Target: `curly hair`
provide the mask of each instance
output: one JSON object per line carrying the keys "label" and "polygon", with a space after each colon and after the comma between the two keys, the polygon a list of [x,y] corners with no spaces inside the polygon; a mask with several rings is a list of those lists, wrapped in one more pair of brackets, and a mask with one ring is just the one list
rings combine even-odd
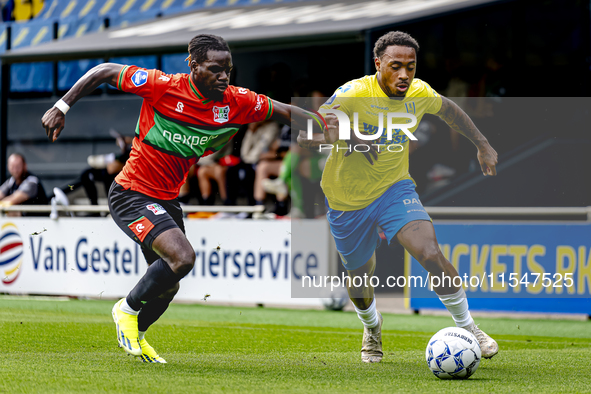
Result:
{"label": "curly hair", "polygon": [[394,31],[386,34],[380,37],[376,42],[374,48],[374,58],[381,58],[387,48],[388,47],[394,45],[410,47],[415,49],[415,53],[418,53],[419,49],[419,45],[417,41],[411,36],[407,33],[399,31]]}
{"label": "curly hair", "polygon": [[193,59],[198,63],[200,63],[207,60],[207,54],[209,50],[218,51],[225,51],[230,52],[228,44],[222,37],[210,34],[199,34],[190,40],[188,47],[189,56],[185,60],[190,64]]}

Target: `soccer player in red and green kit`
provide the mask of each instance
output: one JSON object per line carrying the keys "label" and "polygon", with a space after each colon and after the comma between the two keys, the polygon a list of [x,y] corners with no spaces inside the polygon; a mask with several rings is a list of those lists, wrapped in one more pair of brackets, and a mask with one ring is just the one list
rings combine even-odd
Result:
{"label": "soccer player in red and green kit", "polygon": [[202,157],[218,151],[235,135],[241,125],[271,119],[287,124],[291,123],[291,115],[314,116],[299,109],[245,89],[229,85],[232,59],[228,45],[222,37],[202,33],[191,40],[188,47],[190,73],[170,75],[158,70],[146,70],[138,67],[107,63],[97,66],[84,75],[41,119],[50,141],[55,141],[64,127],[66,113],[72,105],[104,83],[144,98],[129,160],[111,187],[108,198],[111,215],[120,228],[140,245],[150,268],[127,296],[116,303],[112,312],[116,326],[119,345],[127,352],[147,362],[166,363],[145,340],[145,332],[165,311],[179,289],[179,281],[193,269],[195,258],[194,250],[185,235],[181,209],[177,197],[190,167]]}

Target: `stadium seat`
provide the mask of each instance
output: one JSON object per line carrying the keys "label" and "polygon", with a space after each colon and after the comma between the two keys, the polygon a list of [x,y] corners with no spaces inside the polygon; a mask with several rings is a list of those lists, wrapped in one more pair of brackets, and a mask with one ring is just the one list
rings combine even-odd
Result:
{"label": "stadium seat", "polygon": [[[54,38],[54,23],[58,23],[57,39],[77,37],[104,29],[107,19],[109,28],[118,28],[155,19],[161,15],[170,15],[203,9],[260,5],[277,3],[277,0],[149,0],[145,1],[109,0],[101,2],[93,0],[46,0],[41,10],[34,19],[23,23],[1,23],[0,28],[0,54],[6,50],[6,28],[11,25],[11,50],[49,42]],[[53,87],[52,63],[13,64],[11,74],[11,92],[51,92]],[[76,80],[93,66],[98,64],[98,60],[58,61],[58,90],[65,90],[71,87]],[[176,59],[184,55],[167,55],[162,57],[164,71],[174,73],[187,71],[182,62]],[[132,59],[134,64],[150,68],[156,67],[157,62],[155,56],[147,56],[143,59],[137,57]],[[281,0],[285,3],[311,0]],[[32,8],[39,7],[40,0],[35,0]],[[118,58],[111,61],[131,60]]]}
{"label": "stadium seat", "polygon": [[[52,64],[49,62],[42,62],[38,63],[26,63],[13,65],[11,71],[11,92],[48,92],[52,90],[53,86],[53,81]],[[50,20],[35,20],[27,23],[13,23],[11,26],[11,48],[14,49],[37,45],[51,41],[53,36],[53,28],[54,22]]]}
{"label": "stadium seat", "polygon": [[[80,19],[77,15],[73,15],[60,19],[58,31],[58,39],[66,39],[72,37],[79,37],[85,34],[98,31],[103,29],[104,20],[97,15],[92,15],[88,14]],[[99,59],[86,60],[64,61],[58,62],[58,90],[66,90],[72,87],[76,81],[90,69],[103,61]]]}

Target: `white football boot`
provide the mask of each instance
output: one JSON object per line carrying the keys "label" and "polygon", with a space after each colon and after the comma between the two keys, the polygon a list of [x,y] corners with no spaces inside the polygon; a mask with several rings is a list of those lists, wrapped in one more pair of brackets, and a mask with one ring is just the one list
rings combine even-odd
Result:
{"label": "white football boot", "polygon": [[497,342],[484,332],[474,323],[469,325],[462,328],[472,333],[477,339],[479,343],[481,351],[482,358],[491,358],[498,353],[499,349]]}
{"label": "white football boot", "polygon": [[361,356],[362,361],[366,363],[376,363],[381,362],[383,355],[382,347],[381,330],[382,325],[383,321],[382,315],[378,311],[379,318],[379,322],[377,327],[371,328],[364,327],[363,339],[362,343]]}

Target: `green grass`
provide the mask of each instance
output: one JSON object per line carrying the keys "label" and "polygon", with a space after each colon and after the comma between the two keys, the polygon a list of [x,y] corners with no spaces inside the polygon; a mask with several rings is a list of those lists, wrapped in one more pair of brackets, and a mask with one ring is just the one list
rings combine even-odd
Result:
{"label": "green grass", "polygon": [[353,313],[252,308],[236,308],[201,305],[172,305],[160,321],[148,331],[147,339],[167,361],[167,365],[145,364],[129,356],[116,346],[115,332],[110,313],[113,301],[43,301],[0,298],[0,392],[13,393],[29,392],[48,393],[89,392],[137,393],[227,392],[231,393],[290,392],[308,393],[325,392],[346,393],[439,392],[591,392],[591,322],[499,319],[477,319],[483,329],[498,340],[502,351],[491,360],[483,360],[474,376],[465,381],[442,381],[433,376],[426,366],[424,352],[427,340],[437,329],[452,325],[451,318],[385,314],[383,339],[385,356],[381,364],[365,365],[360,360],[361,324]]}

